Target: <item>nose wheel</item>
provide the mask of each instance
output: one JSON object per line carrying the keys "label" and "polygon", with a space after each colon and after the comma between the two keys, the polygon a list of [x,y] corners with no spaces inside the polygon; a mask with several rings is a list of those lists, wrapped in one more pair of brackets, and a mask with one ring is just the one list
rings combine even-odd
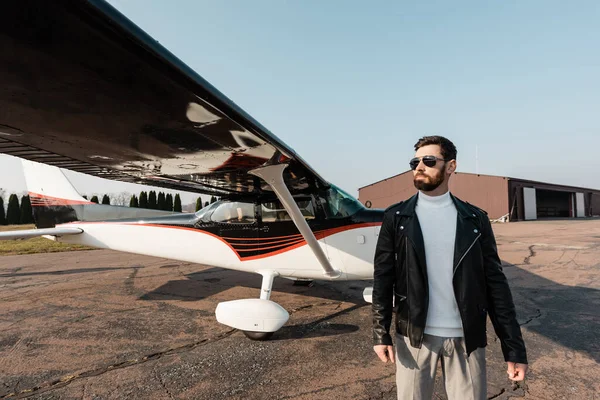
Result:
{"label": "nose wheel", "polygon": [[264,341],[268,340],[273,336],[274,332],[263,332],[247,331],[243,331],[244,335],[248,338],[252,340],[259,341]]}
{"label": "nose wheel", "polygon": [[[272,288],[274,278],[277,275],[271,272],[262,273],[263,277],[263,281],[262,281],[260,298],[264,300],[269,300]],[[259,341],[264,341],[268,340],[273,336],[274,332],[265,332],[255,331],[243,330],[244,335],[248,338],[252,340]]]}
{"label": "nose wheel", "polygon": [[263,276],[260,299],[246,299],[223,302],[218,304],[216,310],[217,321],[223,324],[242,331],[247,338],[258,341],[264,341],[270,339],[274,333],[278,330],[286,323],[289,318],[289,313],[282,307],[278,304],[270,300],[270,296],[274,279],[278,274],[273,271],[262,271],[258,272]]}

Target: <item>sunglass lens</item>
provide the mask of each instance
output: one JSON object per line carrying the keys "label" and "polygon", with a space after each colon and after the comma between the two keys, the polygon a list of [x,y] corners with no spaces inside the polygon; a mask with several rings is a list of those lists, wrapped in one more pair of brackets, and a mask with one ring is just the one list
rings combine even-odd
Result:
{"label": "sunglass lens", "polygon": [[432,156],[426,156],[424,157],[423,158],[423,163],[428,167],[433,167],[436,165],[437,161],[436,157]]}
{"label": "sunglass lens", "polygon": [[409,163],[411,169],[414,170],[417,168],[420,162],[421,161],[417,158],[413,158]]}

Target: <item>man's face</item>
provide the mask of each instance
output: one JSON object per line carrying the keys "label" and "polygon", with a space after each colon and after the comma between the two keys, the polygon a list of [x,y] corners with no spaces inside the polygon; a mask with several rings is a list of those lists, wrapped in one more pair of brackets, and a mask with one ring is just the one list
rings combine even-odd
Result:
{"label": "man's face", "polygon": [[442,184],[446,178],[446,164],[441,153],[441,149],[439,145],[427,145],[418,149],[415,155],[415,157],[421,158],[425,156],[434,156],[439,159],[433,167],[426,166],[422,160],[413,172],[414,177],[413,179],[414,185],[417,189],[425,192],[429,192],[434,190]]}

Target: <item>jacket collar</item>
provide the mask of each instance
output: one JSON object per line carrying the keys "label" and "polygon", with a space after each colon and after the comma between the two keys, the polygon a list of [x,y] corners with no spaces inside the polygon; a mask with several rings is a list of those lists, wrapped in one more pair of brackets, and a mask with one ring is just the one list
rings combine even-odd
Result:
{"label": "jacket collar", "polygon": [[[459,217],[466,219],[471,219],[476,218],[476,214],[472,212],[466,202],[459,199],[450,193],[450,196],[456,208]],[[415,210],[418,199],[418,194],[416,194],[401,204],[399,211],[400,216],[401,215],[413,217],[417,214]]]}
{"label": "jacket collar", "polygon": [[[458,265],[459,261],[473,243],[480,231],[478,224],[478,218],[467,203],[450,194],[457,211],[457,222],[453,263],[455,269]],[[410,220],[406,221],[405,233],[413,241],[423,274],[427,277],[426,260],[424,245],[423,236],[415,209],[418,198],[418,193],[402,203],[397,210],[399,215],[410,217]]]}

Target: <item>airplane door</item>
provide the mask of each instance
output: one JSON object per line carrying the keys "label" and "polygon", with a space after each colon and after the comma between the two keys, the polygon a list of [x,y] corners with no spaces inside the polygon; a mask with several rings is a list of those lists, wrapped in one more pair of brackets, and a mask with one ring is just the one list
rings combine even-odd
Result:
{"label": "airplane door", "polygon": [[350,219],[337,221],[340,227],[332,230],[333,234],[329,235],[325,238],[329,253],[331,259],[335,261],[339,266],[338,268],[346,273],[348,279],[364,279],[372,276],[374,251],[377,241],[378,231],[381,227],[367,226],[362,227],[354,222]]}
{"label": "airplane door", "polygon": [[338,265],[337,269],[344,271],[347,279],[371,279],[373,274],[373,261],[375,248],[380,227],[374,226],[371,220],[362,220],[357,213],[365,208],[357,200],[342,190],[332,185],[319,199],[326,215],[326,220],[329,227],[325,240],[328,248],[330,259]]}
{"label": "airplane door", "polygon": [[259,236],[258,231],[259,227],[256,214],[256,204],[249,202],[223,202],[215,209],[210,218],[212,222],[216,223],[218,230],[218,236],[229,244],[237,254],[241,261],[260,254],[260,249],[258,245],[258,240]]}
{"label": "airplane door", "polygon": [[[300,276],[303,271],[311,270],[320,273],[322,267],[317,258],[307,245],[295,224],[279,200],[275,199],[261,202],[259,206],[261,219],[258,232],[260,239],[261,246],[270,251],[272,255],[287,253],[293,254],[293,258],[286,257],[278,257],[278,260],[284,260],[284,265],[276,265],[277,269],[295,266],[293,271],[287,272],[292,276]],[[315,210],[313,198],[309,197],[294,198],[309,226],[317,238],[325,254],[329,258],[328,250],[324,240],[319,238],[319,233],[322,228],[322,219]],[[302,247],[302,251],[292,253],[292,250]]]}

